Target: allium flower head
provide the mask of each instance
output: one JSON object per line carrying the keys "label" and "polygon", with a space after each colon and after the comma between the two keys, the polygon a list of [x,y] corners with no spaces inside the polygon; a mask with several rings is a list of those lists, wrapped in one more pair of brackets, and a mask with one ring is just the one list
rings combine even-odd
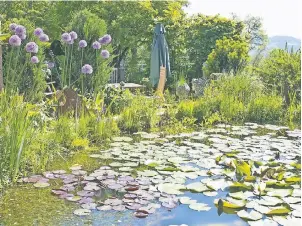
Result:
{"label": "allium flower head", "polygon": [[63,33],[61,36],[62,41],[66,43],[69,43],[67,42],[71,41],[71,37],[69,33]]}
{"label": "allium flower head", "polygon": [[49,40],[49,39],[48,35],[44,34],[42,34],[42,36],[41,34],[39,38],[40,40],[40,41],[44,42],[48,42]]}
{"label": "allium flower head", "polygon": [[9,44],[12,46],[20,46],[21,44],[21,40],[19,36],[17,35],[12,35],[9,39]]}
{"label": "allium flower head", "polygon": [[21,40],[25,40],[27,36],[26,35],[25,33],[23,34],[18,35]]}
{"label": "allium flower head", "polygon": [[34,35],[38,37],[39,37],[43,34],[44,34],[43,30],[40,28],[36,28],[34,31]]}
{"label": "allium flower head", "polygon": [[92,74],[93,70],[92,66],[88,64],[85,64],[82,68],[81,70],[83,74]]}
{"label": "allium flower head", "polygon": [[16,23],[12,23],[9,25],[9,29],[14,32],[16,27],[17,27],[17,24]]}
{"label": "allium flower head", "polygon": [[38,51],[38,45],[34,42],[30,42],[26,44],[26,48],[25,46],[27,52],[32,53],[37,53]]}
{"label": "allium flower head", "polygon": [[105,35],[99,39],[99,41],[102,45],[107,44],[109,44],[112,40],[111,36],[108,34]]}
{"label": "allium flower head", "polygon": [[87,46],[87,42],[84,40],[80,40],[79,43],[79,47],[81,48],[85,48]]}
{"label": "allium flower head", "polygon": [[109,58],[110,55],[108,50],[102,50],[101,52],[101,56],[105,59]]}
{"label": "allium flower head", "polygon": [[48,62],[48,64],[47,65],[49,69],[54,68],[55,64],[54,62]]}
{"label": "allium flower head", "polygon": [[31,62],[35,64],[39,63],[39,60],[37,56],[33,56],[32,58],[31,56]]}
{"label": "allium flower head", "polygon": [[77,33],[73,31],[72,31],[68,34],[70,35],[72,40],[76,40],[78,37]]}
{"label": "allium flower head", "polygon": [[101,47],[101,45],[98,41],[94,41],[96,42],[93,42],[92,47],[95,49],[100,49]]}
{"label": "allium flower head", "polygon": [[20,35],[27,33],[26,32],[26,28],[25,27],[21,25],[17,25],[15,28],[15,34]]}

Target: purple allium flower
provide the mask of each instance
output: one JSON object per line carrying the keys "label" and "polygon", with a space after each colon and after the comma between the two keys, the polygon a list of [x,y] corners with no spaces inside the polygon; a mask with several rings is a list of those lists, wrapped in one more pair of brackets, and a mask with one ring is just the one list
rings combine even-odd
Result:
{"label": "purple allium flower", "polygon": [[72,40],[76,40],[78,37],[77,33],[73,31],[72,31],[68,34],[70,35]]}
{"label": "purple allium flower", "polygon": [[105,59],[109,58],[110,55],[108,50],[102,50],[101,52],[101,56]]}
{"label": "purple allium flower", "polygon": [[95,49],[100,49],[101,47],[101,45],[98,41],[94,41],[96,42],[93,42],[92,47]]}
{"label": "purple allium flower", "polygon": [[92,66],[88,64],[85,64],[82,68],[81,70],[83,74],[92,74],[93,70]]}
{"label": "purple allium flower", "polygon": [[110,43],[112,39],[110,35],[108,34],[105,35],[99,39],[99,41],[102,45],[107,44],[109,44]]}
{"label": "purple allium flower", "polygon": [[30,42],[26,44],[26,48],[25,46],[27,52],[32,53],[37,53],[38,51],[38,45],[34,42]]}
{"label": "purple allium flower", "polygon": [[22,39],[20,40],[25,40],[27,36],[26,36],[25,32],[24,34],[17,35],[20,36],[18,37]]}
{"label": "purple allium flower", "polygon": [[67,43],[72,40],[70,34],[68,33],[63,33],[61,36],[62,41],[66,43]]}
{"label": "purple allium flower", "polygon": [[81,48],[85,48],[87,46],[87,42],[84,40],[80,40],[79,43],[79,47]]}
{"label": "purple allium flower", "polygon": [[39,60],[37,56],[33,56],[32,58],[31,56],[31,62],[35,64],[39,63]]}
{"label": "purple allium flower", "polygon": [[48,62],[48,64],[47,65],[49,69],[54,68],[55,64],[54,62]]}
{"label": "purple allium flower", "polygon": [[12,46],[20,46],[21,44],[21,40],[19,36],[17,35],[12,35],[9,39],[9,44]]}
{"label": "purple allium flower", "polygon": [[41,34],[39,38],[40,40],[40,41],[44,42],[48,42],[49,40],[49,39],[48,35],[44,34]]}
{"label": "purple allium flower", "polygon": [[21,25],[17,25],[15,28],[15,34],[19,35],[26,34],[26,28],[25,27]]}
{"label": "purple allium flower", "polygon": [[14,32],[16,27],[19,26],[15,23],[11,23],[9,26],[9,29]]}
{"label": "purple allium flower", "polygon": [[44,34],[43,30],[40,28],[36,28],[34,31],[34,35],[38,37],[39,37],[43,34]]}

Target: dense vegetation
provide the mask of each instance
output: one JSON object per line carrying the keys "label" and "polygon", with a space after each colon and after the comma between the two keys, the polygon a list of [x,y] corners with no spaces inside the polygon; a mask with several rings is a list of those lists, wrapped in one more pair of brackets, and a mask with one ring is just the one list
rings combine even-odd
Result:
{"label": "dense vegetation", "polygon": [[[104,144],[109,138],[120,133],[131,133],[139,131],[153,131],[167,133],[176,133],[191,130],[198,126],[210,126],[219,122],[238,124],[248,122],[269,123],[287,125],[292,129],[300,127],[301,113],[300,96],[301,74],[301,51],[294,52],[286,49],[275,49],[267,56],[262,56],[261,52],[265,47],[266,39],[259,19],[251,17],[241,21],[236,18],[229,19],[219,16],[208,16],[200,15],[189,17],[184,13],[183,8],[187,3],[183,1],[103,2],[4,2],[0,2],[1,28],[1,45],[3,53],[3,71],[4,87],[0,94],[0,180],[2,185],[16,181],[20,175],[44,171],[54,159],[85,149],[89,146]],[[149,73],[150,49],[155,22],[163,22],[167,31],[166,37],[170,48],[171,70],[174,78],[169,78],[167,90],[163,96],[153,97],[152,87],[134,95],[127,91],[104,88],[107,82],[113,67],[118,67],[124,61],[126,65],[126,81],[144,83]],[[174,93],[178,80],[183,79],[190,85],[193,78],[208,78],[208,83],[202,96],[197,97],[192,94],[188,98],[180,100]],[[65,101],[56,95],[44,97],[48,85],[52,92],[70,87],[77,91],[81,100],[80,105],[65,113],[60,112],[60,104]],[[9,41],[13,33],[9,26],[13,23],[26,27],[26,34],[20,46],[13,45]],[[78,37],[71,44],[60,40],[61,33],[75,31]],[[33,34],[39,26],[49,36],[46,41]],[[110,33],[113,42],[104,42],[100,48],[96,41]],[[24,51],[30,41],[34,41],[39,47],[39,51]],[[78,47],[78,40],[85,40],[87,47]],[[211,73],[222,73],[219,79],[212,79]],[[252,58],[248,55],[251,50],[257,51],[256,56]],[[139,70],[139,64],[146,64],[145,70]],[[93,72],[88,68],[82,68],[85,63],[93,68]]]}

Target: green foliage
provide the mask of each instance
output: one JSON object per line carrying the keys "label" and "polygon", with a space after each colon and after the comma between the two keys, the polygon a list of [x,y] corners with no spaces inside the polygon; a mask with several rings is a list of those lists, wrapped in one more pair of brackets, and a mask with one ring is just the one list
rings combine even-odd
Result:
{"label": "green foliage", "polygon": [[266,84],[269,89],[273,90],[277,90],[279,94],[283,96],[288,106],[290,103],[290,92],[297,91],[296,98],[299,101],[301,97],[300,93],[301,81],[301,52],[300,50],[295,53],[288,52],[285,48],[285,50],[279,49],[275,49],[270,52],[269,56],[262,61],[259,66],[256,70],[256,72],[262,79]]}
{"label": "green foliage", "polygon": [[29,146],[29,142],[33,133],[33,118],[30,111],[32,107],[24,102],[22,96],[11,96],[3,92],[0,95],[0,154],[1,158],[0,165],[0,185],[4,183],[10,182],[16,180],[19,174],[19,170],[22,159],[23,153],[27,150]]}
{"label": "green foliage", "polygon": [[159,116],[157,111],[158,101],[155,97],[145,97],[141,95],[133,95],[133,96],[129,103],[129,106],[125,107],[121,113],[118,120],[118,124],[121,129],[122,130],[130,132],[135,132],[144,130],[148,130],[155,127],[159,122]]}
{"label": "green foliage", "polygon": [[216,46],[209,55],[204,67],[203,68],[205,75],[209,75],[212,73],[222,73],[220,72],[233,73],[235,76],[239,72],[243,70],[247,63],[249,58],[248,52],[249,50],[249,46],[247,42],[243,39],[238,36],[230,38],[223,37],[222,39],[216,41]]}
{"label": "green foliage", "polygon": [[239,22],[219,16],[211,16],[197,15],[190,18],[191,23],[187,32],[187,46],[189,58],[193,64],[189,72],[190,78],[199,77],[202,75],[202,67],[204,63],[207,59],[212,50],[215,49],[216,41],[222,39],[223,37],[231,39],[237,35],[241,34],[243,27],[243,23]]}
{"label": "green foliage", "polygon": [[190,118],[193,117],[193,113],[195,102],[191,100],[187,100],[185,101],[181,101],[178,105],[178,110],[176,116],[177,119],[180,120],[181,120],[186,117]]}
{"label": "green foliage", "polygon": [[280,119],[283,114],[282,102],[282,98],[280,96],[274,95],[260,95],[251,101],[248,105],[247,110],[248,108],[247,120],[255,122],[264,123],[276,123],[280,122]]}

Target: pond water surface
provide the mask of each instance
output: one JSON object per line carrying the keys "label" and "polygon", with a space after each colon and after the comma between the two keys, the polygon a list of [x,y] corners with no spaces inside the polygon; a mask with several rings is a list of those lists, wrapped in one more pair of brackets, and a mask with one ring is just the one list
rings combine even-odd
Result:
{"label": "pond water surface", "polygon": [[[301,177],[300,131],[289,132],[287,128],[269,125],[265,126],[250,123],[243,126],[235,126],[219,125],[213,128],[186,134],[181,134],[162,137],[158,134],[138,133],[131,137],[115,137],[108,149],[89,154],[92,161],[100,163],[98,168],[92,168],[77,165],[66,171],[50,171],[34,182],[36,187],[45,184],[45,188],[34,188],[25,177],[19,188],[18,195],[25,194],[24,200],[13,199],[9,194],[14,194],[14,188],[5,195],[0,206],[0,222],[4,225],[93,225],[98,226],[123,225],[143,226],[148,225],[157,226],[180,225],[199,226],[206,225],[210,226],[281,225],[301,225],[301,181],[297,178]],[[28,205],[24,202],[33,202],[33,206],[39,203],[44,212],[37,207],[32,211],[15,214],[14,209],[22,212],[22,205],[24,212]],[[137,218],[134,213],[139,210],[145,211],[146,218]],[[257,189],[261,183],[267,184],[260,197]],[[24,219],[23,223],[17,220],[21,215]],[[180,197],[186,197],[186,201],[181,201]],[[30,190],[28,194],[24,192],[25,188]],[[25,198],[30,196],[30,201]],[[193,203],[199,203],[197,207]],[[253,210],[255,215],[251,214]]]}

